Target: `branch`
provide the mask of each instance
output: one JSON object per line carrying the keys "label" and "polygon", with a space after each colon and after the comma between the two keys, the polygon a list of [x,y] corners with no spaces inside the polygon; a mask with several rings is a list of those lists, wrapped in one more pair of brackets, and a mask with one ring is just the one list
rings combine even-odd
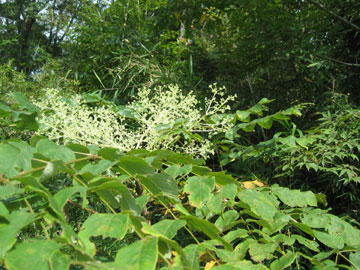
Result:
{"label": "branch", "polygon": [[360,67],[360,64],[353,63],[349,63],[345,62],[332,58],[324,56],[316,55],[313,56],[321,58],[328,60],[344,65],[349,66],[356,67]]}
{"label": "branch", "polygon": [[313,0],[305,0],[308,2],[312,4],[318,8],[322,10],[339,20],[345,24],[346,24],[352,28],[354,30],[358,32],[360,32],[360,27],[356,25],[342,17],[338,15],[332,11],[326,8],[322,5]]}

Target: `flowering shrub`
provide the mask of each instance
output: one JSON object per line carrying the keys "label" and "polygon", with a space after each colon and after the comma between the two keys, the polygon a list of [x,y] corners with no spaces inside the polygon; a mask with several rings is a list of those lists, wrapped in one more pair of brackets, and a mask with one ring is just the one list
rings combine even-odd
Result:
{"label": "flowering shrub", "polygon": [[[116,107],[113,103],[108,103],[97,106],[89,106],[82,95],[65,96],[57,89],[47,89],[44,95],[32,101],[40,108],[41,114],[39,118],[40,128],[38,132],[60,143],[77,143],[89,145],[94,144],[103,147],[113,147],[125,151],[141,148],[149,150],[162,149],[170,149],[183,152],[197,156],[206,157],[213,152],[210,141],[211,136],[227,130],[231,126],[229,117],[227,121],[223,116],[215,120],[213,116],[226,113],[230,108],[227,104],[230,100],[234,100],[235,96],[224,97],[224,88],[219,88],[215,85],[210,86],[213,94],[212,98],[205,101],[205,106],[203,110],[199,109],[199,102],[191,92],[185,96],[176,84],[165,87],[159,87],[154,90],[144,88],[139,93],[135,100],[126,107]],[[199,133],[207,135],[201,137]]]}

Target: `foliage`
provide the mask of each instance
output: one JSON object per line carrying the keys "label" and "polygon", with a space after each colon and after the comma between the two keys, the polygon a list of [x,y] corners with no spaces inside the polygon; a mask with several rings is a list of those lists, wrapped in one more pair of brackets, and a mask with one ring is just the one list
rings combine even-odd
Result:
{"label": "foliage", "polygon": [[[317,207],[317,195],[311,192],[302,192],[276,186],[245,190],[235,179],[223,172],[212,172],[198,160],[166,150],[149,151],[143,150],[132,151],[125,155],[112,148],[92,149],[72,143],[66,147],[42,138],[34,137],[29,144],[18,139],[10,139],[0,144],[1,200],[1,223],[0,231],[2,242],[0,255],[8,269],[32,269],[34,261],[28,260],[29,256],[37,256],[36,266],[42,269],[69,269],[69,265],[81,265],[85,269],[115,269],[119,267],[131,269],[135,267],[139,269],[198,269],[208,263],[218,266],[213,269],[225,269],[239,266],[243,269],[284,269],[292,264],[299,269],[308,269],[312,266],[322,269],[344,265],[351,269],[357,269],[360,249],[360,231],[343,220]],[[134,229],[140,239],[118,250],[116,255],[104,261],[96,253],[97,248],[92,240],[94,236],[110,237],[120,241]],[[81,226],[79,230],[70,226],[66,215],[70,205],[92,213]],[[42,231],[36,239],[17,240],[16,235],[32,226]],[[61,190],[54,189],[51,184],[59,175],[66,173],[71,179]],[[106,208],[102,213],[93,210],[97,204],[104,204]],[[135,182],[141,187],[141,192],[130,187]],[[117,174],[110,177],[109,171]]]}
{"label": "foliage", "polygon": [[273,155],[276,160],[278,176],[282,181],[283,185],[287,183],[288,179],[302,179],[301,183],[292,183],[293,186],[304,185],[308,187],[327,194],[332,205],[337,205],[339,210],[345,208],[356,209],[359,204],[358,184],[360,180],[359,175],[359,142],[358,135],[360,130],[359,121],[360,113],[359,109],[348,103],[347,96],[340,94],[332,93],[329,98],[325,99],[325,106],[322,111],[318,113],[318,124],[313,127],[297,139],[308,143],[302,147],[299,145],[292,145],[277,147]]}
{"label": "foliage", "polygon": [[0,2],[0,11],[1,21],[0,34],[0,44],[1,64],[13,59],[17,70],[25,72],[27,74],[38,71],[39,68],[46,63],[50,56],[56,57],[62,54],[60,46],[63,41],[67,36],[70,28],[76,20],[78,11],[83,1],[56,0],[48,1],[41,0],[29,1],[22,1],[6,0]]}
{"label": "foliage", "polygon": [[16,71],[13,66],[11,62],[9,62],[9,63],[1,65],[0,68],[0,95],[4,95],[10,92],[30,92],[34,89],[34,85],[30,82],[25,74],[21,72]]}

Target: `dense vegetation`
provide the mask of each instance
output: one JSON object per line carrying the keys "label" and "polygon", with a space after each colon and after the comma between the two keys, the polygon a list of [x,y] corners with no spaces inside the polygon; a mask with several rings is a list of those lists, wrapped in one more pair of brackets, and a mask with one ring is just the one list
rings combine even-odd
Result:
{"label": "dense vegetation", "polygon": [[1,0],[0,8],[0,269],[89,269],[332,269],[360,269],[360,201],[358,187],[360,180],[360,114],[359,82],[360,30],[360,1],[310,0],[237,1],[97,0],[41,0],[27,1]]}

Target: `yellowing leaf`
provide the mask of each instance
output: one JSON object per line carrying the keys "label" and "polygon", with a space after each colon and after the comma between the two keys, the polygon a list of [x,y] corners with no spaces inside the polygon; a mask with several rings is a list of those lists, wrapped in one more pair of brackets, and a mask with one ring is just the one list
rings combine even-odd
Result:
{"label": "yellowing leaf", "polygon": [[253,181],[246,181],[242,182],[243,187],[246,189],[255,188],[256,186],[261,187],[266,186],[266,183],[264,181],[257,179]]}
{"label": "yellowing leaf", "polygon": [[201,23],[199,24],[203,24],[205,21],[207,17],[206,14],[202,14],[202,15],[199,22]]}
{"label": "yellowing leaf", "polygon": [[211,270],[209,269],[213,268],[213,266],[217,263],[215,261],[211,261],[207,263],[206,264],[204,269],[207,270]]}

